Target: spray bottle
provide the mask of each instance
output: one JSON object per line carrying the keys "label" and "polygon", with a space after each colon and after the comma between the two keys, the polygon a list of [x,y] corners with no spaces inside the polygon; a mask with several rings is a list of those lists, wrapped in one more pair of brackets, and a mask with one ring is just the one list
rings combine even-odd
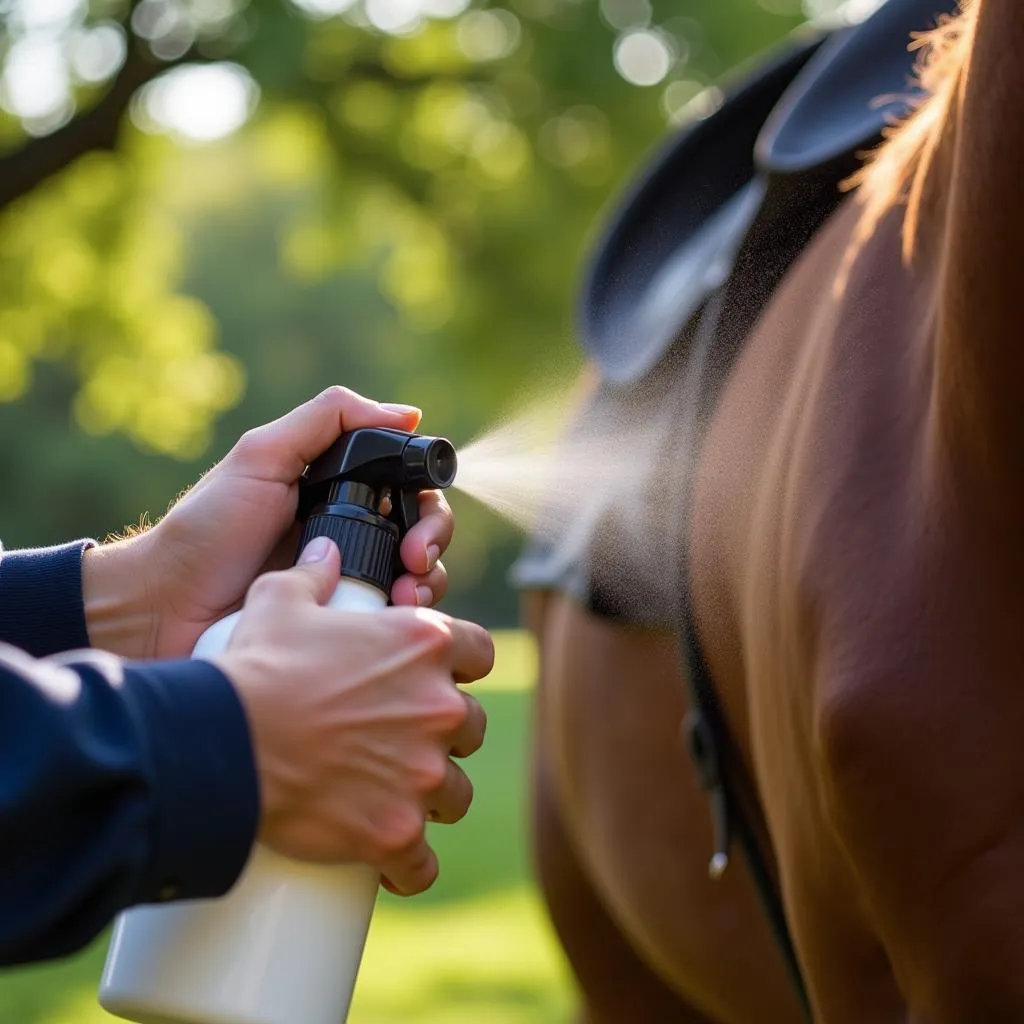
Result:
{"label": "spray bottle", "polygon": [[[380,881],[378,871],[367,865],[324,866],[295,862],[257,843],[242,876],[224,898],[131,908],[117,919],[100,988],[100,1002],[110,1013],[139,1024],[342,1024],[346,1020]],[[317,536],[331,537],[342,551],[342,576],[329,606],[348,611],[374,611],[386,607],[394,580],[403,571],[398,551],[402,536],[418,519],[418,495],[422,490],[448,487],[454,480],[457,462],[454,448],[447,440],[382,429],[360,429],[344,435],[306,471],[302,480],[300,509],[308,512],[299,551]],[[211,657],[226,648],[240,612],[213,624],[197,642],[192,657]]]}

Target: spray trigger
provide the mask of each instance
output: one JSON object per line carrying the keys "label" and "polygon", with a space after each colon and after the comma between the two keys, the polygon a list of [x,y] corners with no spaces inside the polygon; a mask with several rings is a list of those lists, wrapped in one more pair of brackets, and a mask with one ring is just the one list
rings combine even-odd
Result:
{"label": "spray trigger", "polygon": [[454,447],[446,439],[381,428],[361,428],[344,434],[307,468],[300,481],[299,520],[305,524],[300,550],[316,535],[330,536],[342,550],[342,574],[364,579],[389,594],[395,579],[404,571],[398,550],[402,539],[419,519],[419,496],[424,490],[445,489],[453,483],[458,465]]}

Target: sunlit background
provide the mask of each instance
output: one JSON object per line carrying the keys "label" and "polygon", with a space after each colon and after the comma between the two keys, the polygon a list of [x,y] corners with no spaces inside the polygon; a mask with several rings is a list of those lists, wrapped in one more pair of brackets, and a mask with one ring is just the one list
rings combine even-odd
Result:
{"label": "sunlit background", "polygon": [[[278,415],[333,382],[425,409],[423,428],[465,443],[501,414],[567,385],[579,363],[572,322],[574,290],[603,208],[666,134],[717,109],[721,77],[806,18],[834,14],[833,0],[91,0],[0,0],[0,535],[8,548],[108,533],[162,510],[248,427]],[[492,720],[488,749],[477,758],[478,802],[464,826],[439,833],[444,871],[436,890],[410,905],[386,898],[375,924],[352,1024],[566,1021],[571,992],[528,873],[524,787],[533,651],[515,628],[517,604],[504,579],[519,539],[491,515],[456,497],[459,533],[447,560],[453,584],[447,608],[503,630],[495,679],[484,694]],[[93,1003],[103,940],[82,956],[58,968],[0,973],[0,1024],[85,1024],[106,1019]],[[878,0],[854,0],[845,11],[858,18]]]}

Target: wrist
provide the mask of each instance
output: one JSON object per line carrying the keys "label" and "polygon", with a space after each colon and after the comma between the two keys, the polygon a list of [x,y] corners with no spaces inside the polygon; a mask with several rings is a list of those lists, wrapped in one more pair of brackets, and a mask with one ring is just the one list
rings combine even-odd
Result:
{"label": "wrist", "polygon": [[154,657],[157,625],[149,571],[149,542],[146,534],[129,538],[91,548],[84,552],[82,564],[82,588],[87,633],[92,646],[127,659],[145,659]]}

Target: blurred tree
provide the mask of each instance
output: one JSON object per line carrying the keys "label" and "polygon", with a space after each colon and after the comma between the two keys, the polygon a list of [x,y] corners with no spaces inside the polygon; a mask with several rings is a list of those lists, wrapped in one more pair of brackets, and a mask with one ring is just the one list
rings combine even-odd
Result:
{"label": "blurred tree", "polygon": [[[41,542],[73,532],[103,533],[147,508],[155,513],[242,429],[337,381],[426,408],[428,427],[463,442],[524,393],[564,378],[576,360],[569,314],[572,286],[598,210],[667,127],[710,112],[716,77],[773,40],[802,17],[797,0],[119,0],[0,0],[0,473],[19,484],[0,499],[0,518],[7,543]],[[506,532],[496,561],[493,528],[467,510],[457,555],[464,586],[487,577],[492,591],[514,539]]]}

